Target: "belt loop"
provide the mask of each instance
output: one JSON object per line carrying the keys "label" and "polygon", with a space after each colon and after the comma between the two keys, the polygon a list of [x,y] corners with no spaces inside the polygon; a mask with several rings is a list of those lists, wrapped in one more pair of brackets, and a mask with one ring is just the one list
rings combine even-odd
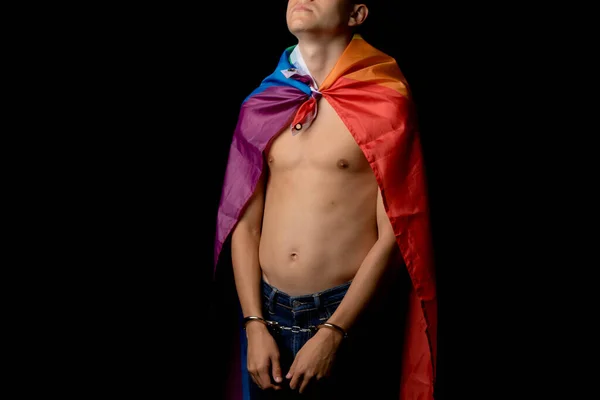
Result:
{"label": "belt loop", "polygon": [[321,294],[314,294],[313,297],[314,302],[315,306],[316,309],[319,310],[321,306],[320,295]]}
{"label": "belt loop", "polygon": [[275,311],[275,297],[277,293],[277,289],[273,287],[271,292],[269,296],[268,305],[268,307],[269,313],[273,314]]}

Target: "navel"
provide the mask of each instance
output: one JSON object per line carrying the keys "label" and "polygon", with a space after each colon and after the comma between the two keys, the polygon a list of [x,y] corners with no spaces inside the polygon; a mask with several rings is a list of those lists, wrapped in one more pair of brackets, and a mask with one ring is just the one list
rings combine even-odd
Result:
{"label": "navel", "polygon": [[337,167],[341,169],[345,169],[349,167],[349,162],[345,159],[339,159],[337,163]]}
{"label": "navel", "polygon": [[292,261],[296,261],[298,258],[298,253],[296,252],[291,252],[290,254],[290,258]]}

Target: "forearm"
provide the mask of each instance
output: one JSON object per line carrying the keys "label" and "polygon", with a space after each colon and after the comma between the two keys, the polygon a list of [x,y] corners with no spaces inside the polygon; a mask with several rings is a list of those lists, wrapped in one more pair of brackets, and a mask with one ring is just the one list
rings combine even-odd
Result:
{"label": "forearm", "polygon": [[350,329],[367,305],[377,292],[378,288],[381,283],[387,269],[390,264],[390,258],[394,256],[398,249],[394,236],[390,236],[382,237],[376,242],[364,259],[353,280],[343,300],[336,310],[328,320],[328,322],[339,326],[346,330]]}
{"label": "forearm", "polygon": [[238,225],[233,233],[231,246],[232,252],[232,260],[235,284],[242,311],[244,316],[262,316],[261,297],[260,283],[262,274],[259,262],[258,252],[260,239],[260,232],[256,230],[251,229],[243,224]]}

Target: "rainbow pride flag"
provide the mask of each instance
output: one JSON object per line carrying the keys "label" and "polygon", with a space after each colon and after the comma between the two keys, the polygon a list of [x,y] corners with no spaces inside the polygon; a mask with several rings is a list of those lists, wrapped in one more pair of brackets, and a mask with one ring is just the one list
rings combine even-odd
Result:
{"label": "rainbow pride flag", "polygon": [[[437,301],[425,174],[418,128],[414,108],[406,81],[394,59],[373,47],[359,35],[355,35],[331,72],[318,88],[311,87],[312,79],[293,59],[295,45],[285,49],[275,70],[244,100],[233,136],[223,184],[218,214],[215,247],[215,270],[219,261],[219,257],[246,203],[252,195],[263,168],[263,152],[272,138],[279,134],[295,134],[298,129],[304,128],[318,115],[317,102],[322,95],[338,114],[363,152],[371,167],[381,190],[388,217],[395,232],[400,252],[412,281],[402,363],[401,400],[433,400],[437,339]],[[245,335],[241,335],[239,352],[232,365],[229,399],[249,400],[247,383],[249,378],[245,366]]]}

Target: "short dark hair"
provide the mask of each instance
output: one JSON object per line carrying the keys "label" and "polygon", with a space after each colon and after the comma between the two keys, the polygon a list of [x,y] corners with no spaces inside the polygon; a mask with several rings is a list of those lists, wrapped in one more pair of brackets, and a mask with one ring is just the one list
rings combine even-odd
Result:
{"label": "short dark hair", "polygon": [[363,4],[370,8],[371,6],[374,2],[373,0],[362,0],[364,1],[358,0],[350,0],[350,4],[354,4],[352,5],[359,4]]}

